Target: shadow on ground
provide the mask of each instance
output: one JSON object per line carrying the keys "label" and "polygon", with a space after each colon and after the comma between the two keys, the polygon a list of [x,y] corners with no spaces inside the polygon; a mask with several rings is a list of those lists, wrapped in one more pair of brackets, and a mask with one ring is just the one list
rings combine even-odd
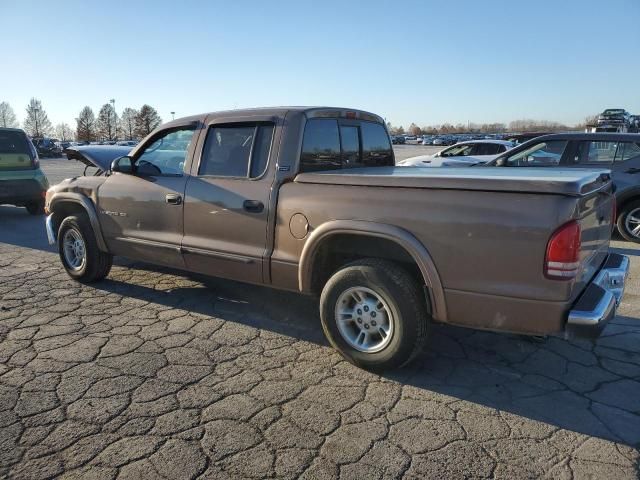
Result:
{"label": "shadow on ground", "polygon": [[[637,402],[640,392],[640,323],[636,318],[622,316],[609,326],[597,342],[578,341],[568,342],[558,338],[542,338],[477,331],[445,325],[433,325],[427,346],[423,354],[409,367],[385,374],[388,378],[406,385],[508,412],[565,429],[636,446],[640,444],[640,408]],[[180,308],[323,345],[328,345],[322,334],[316,299],[285,292],[223,280],[191,275],[145,264],[122,261],[121,266],[175,275],[197,281],[199,285],[161,290],[134,283],[108,279],[94,286],[98,289],[175,308]]]}
{"label": "shadow on ground", "polygon": [[[635,303],[631,314],[618,316],[596,343],[576,341],[569,342],[556,338],[543,339],[475,331],[443,325],[433,325],[426,350],[411,366],[385,376],[404,384],[523,416],[576,432],[622,442],[632,446],[640,446],[640,324]],[[116,264],[130,269],[131,279],[123,281],[110,278],[94,286],[98,289],[175,308],[180,308],[327,346],[320,327],[316,300],[296,294],[200,276],[118,259]],[[0,206],[0,242],[50,252],[55,252],[47,243],[42,217],[29,216],[23,208]],[[164,290],[149,286],[135,272],[141,270],[175,275]],[[639,251],[623,245],[613,251],[638,257]],[[638,302],[638,296],[628,288],[626,303]],[[182,283],[186,286],[174,288]]]}

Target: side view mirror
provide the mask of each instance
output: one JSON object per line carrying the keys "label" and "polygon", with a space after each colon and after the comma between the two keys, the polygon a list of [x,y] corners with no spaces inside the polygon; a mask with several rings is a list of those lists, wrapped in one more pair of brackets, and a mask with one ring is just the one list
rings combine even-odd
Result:
{"label": "side view mirror", "polygon": [[128,156],[125,156],[114,159],[111,164],[111,171],[115,172],[128,174],[133,173],[133,160]]}

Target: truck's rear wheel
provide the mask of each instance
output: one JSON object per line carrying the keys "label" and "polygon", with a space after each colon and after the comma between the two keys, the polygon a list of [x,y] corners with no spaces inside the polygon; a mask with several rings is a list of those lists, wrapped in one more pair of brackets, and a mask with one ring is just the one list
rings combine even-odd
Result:
{"label": "truck's rear wheel", "polygon": [[347,265],[332,276],[323,289],[320,301],[320,312],[323,329],[329,341],[347,360],[360,367],[378,371],[401,366],[409,362],[421,351],[427,336],[429,321],[426,305],[418,284],[408,272],[393,262],[376,259],[365,259]]}
{"label": "truck's rear wheel", "polygon": [[626,205],[619,213],[617,221],[617,227],[619,232],[626,240],[638,243],[640,243],[640,200],[636,200]]}
{"label": "truck's rear wheel", "polygon": [[101,251],[98,247],[90,222],[84,215],[66,217],[61,223],[58,232],[58,246],[60,258],[65,269],[70,277],[81,282],[86,283],[101,280],[107,276],[112,266],[112,255]]}

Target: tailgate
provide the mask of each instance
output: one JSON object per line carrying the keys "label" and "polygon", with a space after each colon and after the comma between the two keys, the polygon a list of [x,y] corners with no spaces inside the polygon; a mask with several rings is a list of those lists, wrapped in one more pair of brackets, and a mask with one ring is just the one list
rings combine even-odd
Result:
{"label": "tailgate", "polygon": [[581,250],[580,254],[581,272],[577,277],[575,287],[572,293],[574,299],[581,292],[600,269],[608,254],[610,240],[614,221],[614,212],[615,200],[610,187],[593,193],[582,198],[578,205],[578,216],[577,220],[581,228]]}

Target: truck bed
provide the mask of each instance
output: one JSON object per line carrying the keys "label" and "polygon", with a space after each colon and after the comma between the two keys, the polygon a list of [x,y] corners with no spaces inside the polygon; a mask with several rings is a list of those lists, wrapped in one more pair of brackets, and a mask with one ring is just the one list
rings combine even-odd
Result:
{"label": "truck bed", "polygon": [[607,169],[597,170],[590,169],[496,168],[470,167],[464,168],[441,168],[433,169],[417,167],[369,167],[306,173],[296,175],[295,182],[302,183],[407,188],[418,188],[507,192],[558,194],[572,196],[582,196],[600,188],[610,180],[610,173]]}

